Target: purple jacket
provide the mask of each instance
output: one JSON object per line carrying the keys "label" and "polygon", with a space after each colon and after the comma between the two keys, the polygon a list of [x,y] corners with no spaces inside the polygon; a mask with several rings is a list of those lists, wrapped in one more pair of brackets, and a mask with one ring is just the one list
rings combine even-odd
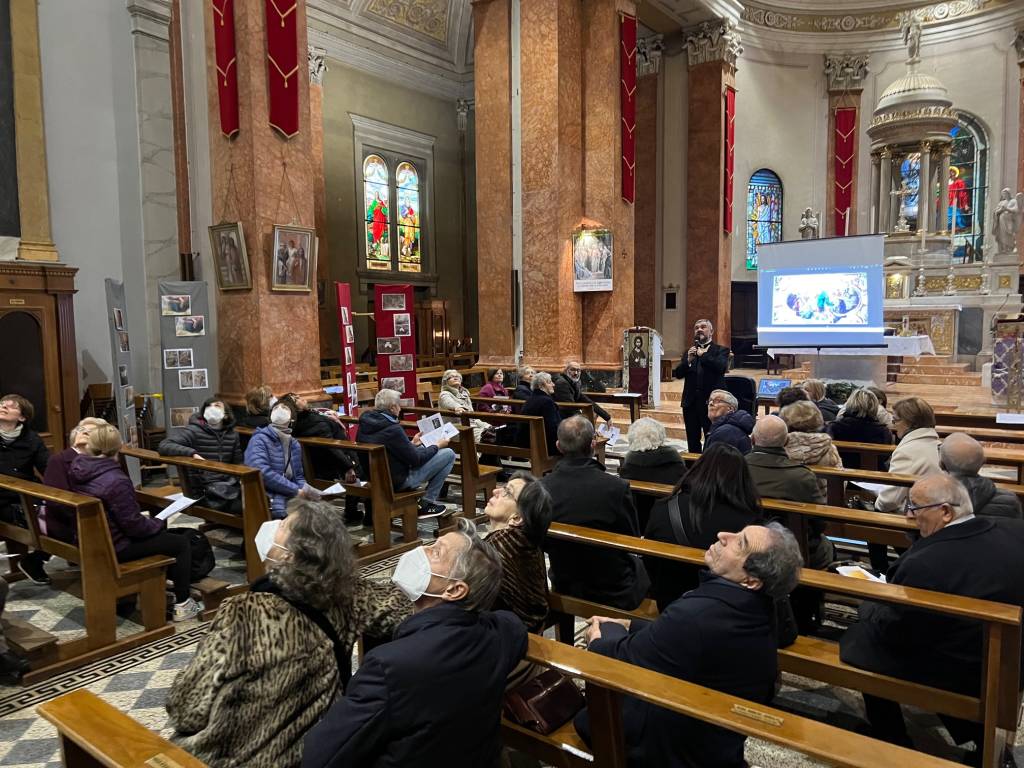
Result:
{"label": "purple jacket", "polygon": [[[73,508],[47,502],[45,518],[48,536],[72,543],[77,541],[77,522]],[[72,448],[68,448],[58,453],[53,455],[47,465],[43,478],[43,483],[50,487],[66,491],[72,491],[69,473],[72,463],[80,454]]]}
{"label": "purple jacket", "polygon": [[116,551],[120,552],[134,540],[145,539],[158,533],[165,528],[161,521],[143,515],[135,497],[135,490],[130,479],[113,458],[79,455],[72,461],[68,476],[73,491],[93,496],[100,499],[105,507],[112,540]]}

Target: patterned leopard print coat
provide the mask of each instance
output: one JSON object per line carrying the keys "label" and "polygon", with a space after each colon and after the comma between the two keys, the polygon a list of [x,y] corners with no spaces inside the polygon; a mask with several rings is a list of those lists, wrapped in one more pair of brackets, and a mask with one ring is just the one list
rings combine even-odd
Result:
{"label": "patterned leopard print coat", "polygon": [[[175,743],[214,768],[282,768],[301,764],[303,737],[317,723],[341,691],[338,669],[330,639],[308,618],[278,595],[266,592],[251,592],[226,599],[191,662],[176,678],[166,704],[170,725],[176,729]],[[390,639],[398,625],[411,614],[411,602],[391,584],[359,579],[351,608],[330,610],[328,616],[349,653],[361,634]]]}

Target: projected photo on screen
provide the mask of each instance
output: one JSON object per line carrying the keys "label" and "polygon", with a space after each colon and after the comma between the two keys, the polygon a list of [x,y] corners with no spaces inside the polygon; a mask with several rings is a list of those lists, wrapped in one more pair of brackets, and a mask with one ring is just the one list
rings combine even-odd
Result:
{"label": "projected photo on screen", "polygon": [[868,276],[866,271],[855,272],[777,275],[773,276],[771,325],[865,325],[868,321]]}

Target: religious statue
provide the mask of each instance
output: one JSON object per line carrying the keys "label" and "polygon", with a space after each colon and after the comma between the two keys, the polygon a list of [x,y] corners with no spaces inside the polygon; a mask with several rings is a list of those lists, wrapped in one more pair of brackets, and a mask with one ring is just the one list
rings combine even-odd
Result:
{"label": "religious statue", "polygon": [[1013,253],[1016,248],[1016,241],[1017,235],[1020,230],[1024,213],[1024,193],[1020,192],[1013,196],[1009,188],[1004,188],[1000,194],[1000,198],[994,212],[995,236],[999,253]]}
{"label": "religious statue", "polygon": [[802,239],[817,239],[819,236],[819,219],[809,206],[804,209],[801,219],[799,230]]}
{"label": "religious statue", "polygon": [[897,222],[894,231],[902,233],[909,232],[909,223],[906,217],[906,209],[907,198],[917,193],[909,187],[908,181],[905,178],[901,183],[899,190],[893,190],[890,194],[899,199],[899,213]]}
{"label": "religious statue", "polygon": [[922,32],[922,26],[920,20],[912,13],[908,13],[903,20],[901,27],[903,41],[907,48],[908,56],[907,63],[916,63],[920,61],[920,44]]}

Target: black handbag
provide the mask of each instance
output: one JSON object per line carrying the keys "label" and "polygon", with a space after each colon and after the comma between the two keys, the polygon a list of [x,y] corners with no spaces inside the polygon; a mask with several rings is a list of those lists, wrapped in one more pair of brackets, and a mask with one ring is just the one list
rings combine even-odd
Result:
{"label": "black handbag", "polygon": [[545,735],[552,732],[573,718],[585,705],[583,695],[570,678],[553,669],[548,669],[524,683],[507,692],[504,697],[503,707],[506,717],[518,724]]}
{"label": "black handbag", "polygon": [[212,547],[209,541],[203,533],[195,529],[184,527],[168,528],[167,532],[171,534],[188,537],[191,553],[190,583],[198,582],[209,574],[214,568],[216,563]]}
{"label": "black handbag", "polygon": [[217,510],[225,510],[241,497],[240,485],[236,477],[225,480],[218,480],[207,484],[204,489],[204,496],[205,506]]}

